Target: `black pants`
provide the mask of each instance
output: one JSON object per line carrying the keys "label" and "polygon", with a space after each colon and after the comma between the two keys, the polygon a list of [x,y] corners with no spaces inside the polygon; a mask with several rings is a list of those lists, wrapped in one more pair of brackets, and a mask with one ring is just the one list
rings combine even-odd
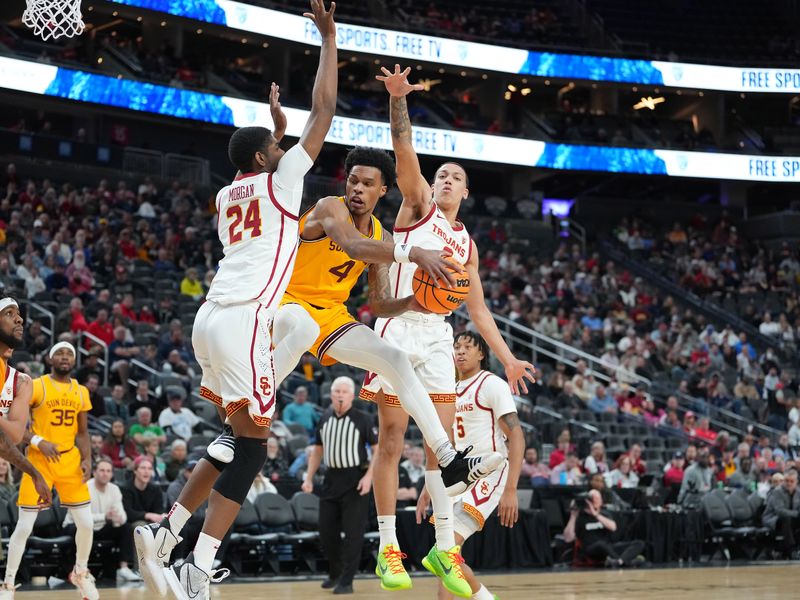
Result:
{"label": "black pants", "polygon": [[[359,566],[363,543],[363,537],[367,524],[369,501],[370,495],[361,496],[354,487],[334,496],[326,496],[320,499],[319,532],[323,550],[329,562],[329,575],[331,579],[338,580],[343,585],[350,585]],[[344,532],[344,539],[340,536]]]}
{"label": "black pants", "polygon": [[611,543],[606,541],[597,541],[585,548],[584,553],[591,559],[599,561],[603,561],[608,557],[615,559],[621,559],[624,564],[630,564],[637,555],[643,554],[645,547],[645,542],[638,540]]}
{"label": "black pants", "polygon": [[132,525],[127,522],[118,527],[114,527],[108,523],[101,529],[94,532],[94,540],[106,540],[114,542],[120,551],[120,562],[126,562],[131,566],[135,566],[136,561],[134,551],[133,534]]}
{"label": "black pants", "polygon": [[784,537],[779,548],[787,554],[797,549],[796,541],[800,539],[800,518],[796,517],[780,516],[775,524],[775,535]]}

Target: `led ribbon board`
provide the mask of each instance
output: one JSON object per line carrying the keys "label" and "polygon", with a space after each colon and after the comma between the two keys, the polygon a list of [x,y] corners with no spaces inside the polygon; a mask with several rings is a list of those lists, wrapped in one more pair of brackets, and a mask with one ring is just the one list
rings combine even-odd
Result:
{"label": "led ribbon board", "polygon": [[[665,86],[738,92],[800,93],[800,69],[730,67],[532,51],[343,23],[337,23],[337,46],[343,50],[396,58],[403,62],[418,61],[506,73],[544,77]],[[320,45],[320,40],[314,24],[303,16],[264,8],[230,0],[109,0],[118,3],[237,29],[243,31],[305,44]]]}
{"label": "led ribbon board", "polygon": [[[800,182],[800,157],[773,157],[701,152],[573,145],[424,127],[413,127],[413,144],[420,154],[521,166],[561,169],[775,182]],[[268,103],[241,99],[123,79],[22,60],[0,57],[0,87],[23,92],[235,127],[255,125],[272,126]],[[336,116],[326,138],[328,142],[347,146],[362,145],[391,150],[391,137],[388,123]],[[283,107],[288,119],[287,136],[299,137],[310,113],[306,110]]]}

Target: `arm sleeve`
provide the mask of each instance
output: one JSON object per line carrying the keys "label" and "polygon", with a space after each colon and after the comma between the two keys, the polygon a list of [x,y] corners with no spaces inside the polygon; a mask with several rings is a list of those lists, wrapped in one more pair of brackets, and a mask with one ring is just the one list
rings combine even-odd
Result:
{"label": "arm sleeve", "polygon": [[285,153],[278,163],[278,167],[273,176],[273,182],[275,186],[287,190],[293,190],[302,185],[303,178],[313,165],[313,161],[299,142]]}

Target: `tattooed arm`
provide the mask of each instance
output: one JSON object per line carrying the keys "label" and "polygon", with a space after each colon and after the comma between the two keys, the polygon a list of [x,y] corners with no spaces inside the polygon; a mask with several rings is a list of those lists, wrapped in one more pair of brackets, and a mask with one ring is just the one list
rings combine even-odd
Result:
{"label": "tattooed arm", "polygon": [[[410,310],[422,312],[427,312],[416,300],[413,295],[403,298],[394,298],[392,293],[389,275],[389,265],[373,263],[368,267],[368,303],[373,314],[379,317],[394,317]],[[384,231],[383,240],[388,241],[388,237]]]}
{"label": "tattooed arm", "polygon": [[411,68],[401,72],[396,64],[394,74],[383,68],[384,75],[377,76],[378,80],[382,81],[390,95],[390,123],[392,143],[396,159],[397,183],[404,198],[397,220],[404,226],[413,223],[425,216],[429,212],[432,200],[432,188],[422,175],[420,164],[413,145],[412,127],[408,111],[406,96],[412,91],[422,89],[420,85],[409,84],[407,78]]}
{"label": "tattooed arm", "polygon": [[510,412],[500,417],[499,422],[500,427],[508,439],[508,453],[509,471],[506,486],[499,504],[499,514],[502,526],[511,527],[518,519],[518,510],[517,487],[525,449],[525,441],[518,416],[516,412]]}
{"label": "tattooed arm", "polygon": [[39,504],[49,504],[51,501],[51,492],[42,476],[31,463],[14,444],[13,445],[4,432],[0,431],[0,457],[4,458],[11,464],[30,476],[33,480],[35,488],[39,495]]}

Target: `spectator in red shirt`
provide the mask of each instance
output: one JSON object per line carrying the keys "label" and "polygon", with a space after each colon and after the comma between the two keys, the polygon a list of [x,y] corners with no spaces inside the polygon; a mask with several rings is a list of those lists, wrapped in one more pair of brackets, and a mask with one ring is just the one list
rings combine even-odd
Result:
{"label": "spectator in red shirt", "polygon": [[91,294],[94,284],[94,278],[91,272],[85,264],[85,253],[81,250],[76,250],[71,263],[66,269],[65,274],[69,281],[69,290],[75,296],[79,296],[84,297]]}
{"label": "spectator in red shirt", "polygon": [[125,425],[122,419],[117,419],[112,422],[110,431],[103,444],[102,450],[102,454],[109,457],[112,461],[114,468],[127,468],[132,469],[135,461],[139,456],[136,446],[133,440],[128,437]]}
{"label": "spectator in red shirt", "polygon": [[550,470],[565,461],[566,455],[570,449],[571,444],[568,436],[565,436],[563,432],[558,438],[557,447],[551,454],[549,460],[549,464]]}
{"label": "spectator in red shirt", "polygon": [[672,457],[670,466],[666,471],[663,478],[664,485],[667,487],[674,485],[680,485],[682,482],[684,474],[684,456],[682,452],[676,452]]}
{"label": "spectator in red shirt", "polygon": [[694,430],[694,436],[703,440],[710,442],[714,442],[717,437],[717,433],[712,430],[711,431],[710,420],[705,417],[700,419],[697,426]]}
{"label": "spectator in red shirt", "polygon": [[118,242],[119,248],[121,252],[127,259],[132,260],[136,258],[138,253],[136,244],[132,239],[131,231],[129,228],[125,228],[120,232]]}
{"label": "spectator in red shirt", "polygon": [[[97,313],[96,319],[90,323],[86,329],[86,332],[94,336],[102,341],[107,345],[111,344],[114,338],[113,329],[112,325],[108,320],[108,310],[100,308]],[[87,338],[87,348],[95,343]]]}
{"label": "spectator in red shirt", "polygon": [[684,415],[683,424],[683,429],[686,434],[690,436],[695,436],[696,422],[696,416],[693,411],[689,411]]}
{"label": "spectator in red shirt", "polygon": [[120,312],[121,316],[127,320],[134,322],[137,322],[139,319],[136,313],[133,308],[134,304],[133,294],[125,294],[120,305]]}
{"label": "spectator in red shirt", "polygon": [[79,298],[73,298],[70,302],[70,316],[71,314],[70,331],[73,333],[77,333],[81,331],[85,331],[88,329],[89,325],[83,313],[83,301]]}
{"label": "spectator in red shirt", "polygon": [[645,461],[642,460],[642,446],[638,443],[634,443],[626,454],[630,457],[632,469],[637,475],[641,476],[645,474],[647,470]]}

